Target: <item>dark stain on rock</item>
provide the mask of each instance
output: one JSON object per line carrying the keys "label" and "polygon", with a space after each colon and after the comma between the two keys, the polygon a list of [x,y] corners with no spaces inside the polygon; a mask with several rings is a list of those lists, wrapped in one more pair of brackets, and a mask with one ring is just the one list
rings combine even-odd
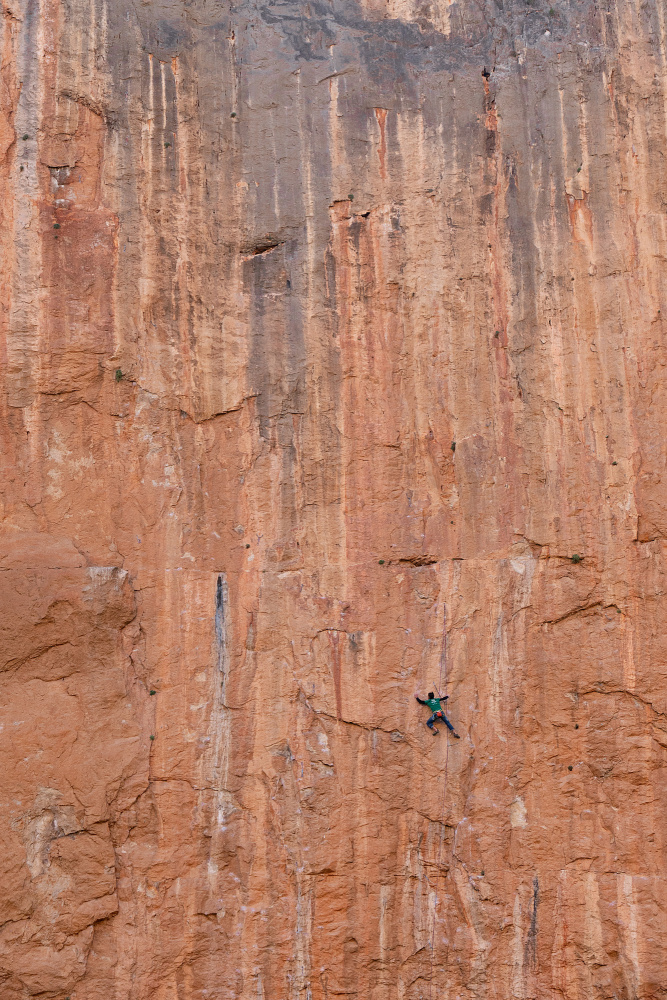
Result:
{"label": "dark stain on rock", "polygon": [[537,967],[537,936],[538,930],[537,915],[539,900],[539,882],[536,875],[533,880],[533,890],[531,914],[530,924],[524,950],[524,964],[529,966],[534,969]]}

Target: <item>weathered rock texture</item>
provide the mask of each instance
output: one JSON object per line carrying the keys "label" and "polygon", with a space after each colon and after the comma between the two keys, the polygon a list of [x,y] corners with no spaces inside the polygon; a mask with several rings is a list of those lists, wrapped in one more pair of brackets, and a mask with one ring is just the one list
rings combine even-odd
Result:
{"label": "weathered rock texture", "polygon": [[[0,633],[2,637],[0,996],[87,1000],[527,998],[655,998],[667,996],[667,729],[665,347],[667,228],[667,11],[663,0],[459,0],[171,2],[4,0],[1,47],[2,312]],[[413,695],[443,684],[461,741],[430,736]]]}

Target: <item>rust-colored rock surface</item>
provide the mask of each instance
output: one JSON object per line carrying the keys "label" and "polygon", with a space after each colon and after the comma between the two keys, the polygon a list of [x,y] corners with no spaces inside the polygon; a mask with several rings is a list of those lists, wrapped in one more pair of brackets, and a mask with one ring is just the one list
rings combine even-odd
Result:
{"label": "rust-colored rock surface", "polygon": [[[0,349],[0,643],[2,648],[0,819],[0,995],[3,1000],[334,1000],[663,999],[667,994],[667,565],[666,561],[667,13],[663,0],[436,0],[240,2],[5,0],[0,59]],[[449,694],[448,712],[462,739],[431,735],[415,696],[437,686]]]}

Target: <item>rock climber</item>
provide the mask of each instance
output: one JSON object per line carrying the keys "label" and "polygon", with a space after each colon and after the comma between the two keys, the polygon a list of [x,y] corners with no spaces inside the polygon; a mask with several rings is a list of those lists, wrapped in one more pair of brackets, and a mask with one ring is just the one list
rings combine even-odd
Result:
{"label": "rock climber", "polygon": [[443,721],[456,739],[460,738],[447,718],[442,709],[441,702],[447,700],[448,696],[435,697],[434,692],[430,691],[426,700],[421,699],[416,693],[415,698],[420,704],[425,705],[430,709],[432,713],[426,724],[435,736],[439,731],[434,724],[437,721]]}

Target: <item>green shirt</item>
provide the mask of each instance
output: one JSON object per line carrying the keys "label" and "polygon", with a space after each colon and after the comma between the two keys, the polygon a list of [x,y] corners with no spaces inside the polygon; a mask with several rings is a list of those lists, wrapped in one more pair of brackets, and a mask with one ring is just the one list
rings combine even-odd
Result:
{"label": "green shirt", "polygon": [[426,699],[425,704],[431,711],[433,713],[441,710],[441,702],[439,698],[432,699]]}

